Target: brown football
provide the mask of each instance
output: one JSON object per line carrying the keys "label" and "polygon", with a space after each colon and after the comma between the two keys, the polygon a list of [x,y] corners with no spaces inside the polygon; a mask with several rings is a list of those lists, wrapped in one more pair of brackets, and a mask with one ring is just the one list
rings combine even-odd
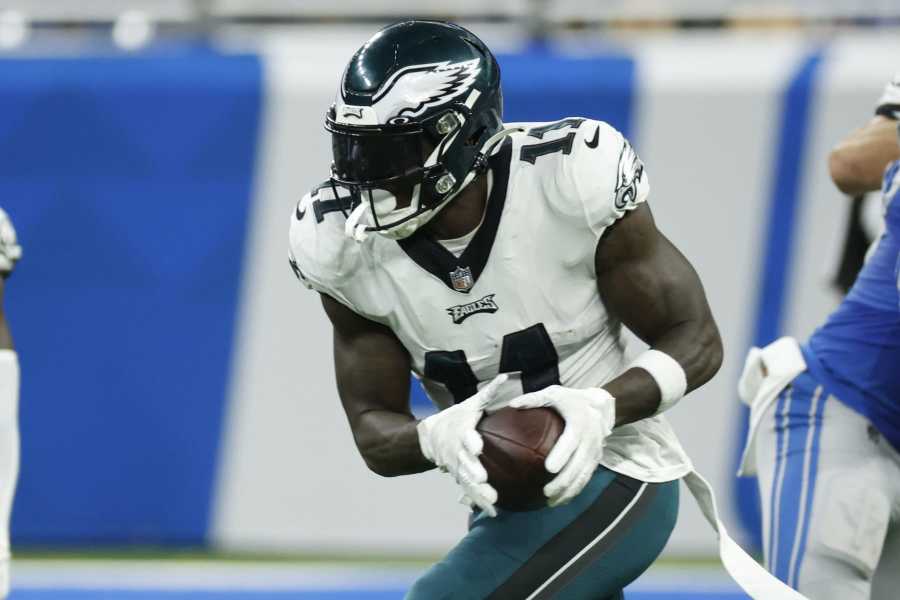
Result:
{"label": "brown football", "polygon": [[488,474],[488,481],[498,492],[497,506],[508,510],[521,511],[538,509],[547,505],[543,491],[544,486],[554,476],[545,469],[544,462],[564,428],[564,421],[554,409],[538,408],[521,410],[507,407],[484,417],[476,427],[484,441],[483,454],[479,457]]}

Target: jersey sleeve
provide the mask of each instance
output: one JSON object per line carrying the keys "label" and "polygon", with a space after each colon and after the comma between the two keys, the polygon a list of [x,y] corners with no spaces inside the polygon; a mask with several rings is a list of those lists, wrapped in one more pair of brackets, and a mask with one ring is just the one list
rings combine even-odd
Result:
{"label": "jersey sleeve", "polygon": [[350,304],[346,291],[347,284],[359,267],[359,252],[354,241],[343,234],[343,219],[341,214],[327,214],[331,212],[329,202],[335,202],[334,198],[325,198],[332,191],[328,188],[319,188],[305,195],[292,213],[289,234],[289,264],[298,280],[306,287],[333,297],[346,304]]}
{"label": "jersey sleeve", "polygon": [[585,120],[577,130],[569,160],[563,160],[563,175],[561,183],[564,192],[572,198],[580,208],[589,227],[597,237],[614,222],[647,200],[649,193],[649,181],[642,162],[626,138],[613,127],[601,121]]}
{"label": "jersey sleeve", "polygon": [[879,115],[896,120],[900,119],[900,72],[886,86],[878,102],[875,115]]}

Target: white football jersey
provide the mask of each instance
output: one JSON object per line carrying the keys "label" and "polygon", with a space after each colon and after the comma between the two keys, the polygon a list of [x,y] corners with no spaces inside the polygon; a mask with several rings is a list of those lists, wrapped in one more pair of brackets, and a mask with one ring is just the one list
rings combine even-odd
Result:
{"label": "white football jersey", "polygon": [[878,101],[876,113],[892,119],[900,119],[900,73],[897,73],[891,82],[886,85],[882,94]]}
{"label": "white football jersey", "polygon": [[[413,371],[439,409],[466,398],[501,372],[513,374],[501,394],[504,401],[555,383],[575,388],[601,386],[625,370],[622,325],[609,316],[597,291],[594,256],[598,240],[608,226],[646,200],[649,188],[643,165],[623,136],[605,122],[571,117],[557,122],[506,124],[518,130],[498,145],[489,158],[489,199],[482,225],[459,257],[421,231],[399,242],[371,234],[362,244],[344,236],[344,215],[330,185],[313,191],[298,206],[290,228],[291,264],[306,286],[329,295],[362,316],[389,327],[410,353]],[[614,429],[606,444],[603,466],[643,481],[659,482],[679,479],[693,468],[665,418],[657,416]]]}

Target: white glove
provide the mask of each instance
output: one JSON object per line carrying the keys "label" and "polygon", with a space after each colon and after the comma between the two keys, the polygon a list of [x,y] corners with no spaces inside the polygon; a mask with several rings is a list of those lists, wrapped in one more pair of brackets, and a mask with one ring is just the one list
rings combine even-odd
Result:
{"label": "white glove", "polygon": [[15,264],[22,256],[22,250],[17,241],[16,233],[11,221],[6,212],[0,209],[0,274],[5,276],[12,272]]}
{"label": "white glove", "polygon": [[421,421],[417,426],[421,451],[426,458],[454,477],[463,490],[464,497],[480,508],[489,516],[496,516],[495,503],[497,499],[497,491],[487,483],[487,472],[478,458],[483,449],[483,440],[475,428],[482,417],[485,409],[493,400],[499,388],[507,380],[507,375],[501,373],[483,388],[465,401],[450,407]]}
{"label": "white glove", "polygon": [[545,461],[545,469],[557,476],[544,486],[544,493],[548,498],[548,505],[552,507],[567,503],[580,493],[593,475],[602,457],[604,444],[615,423],[615,399],[603,388],[576,389],[553,385],[541,390],[520,396],[511,402],[510,406],[521,409],[548,407],[555,409],[565,421],[565,428]]}

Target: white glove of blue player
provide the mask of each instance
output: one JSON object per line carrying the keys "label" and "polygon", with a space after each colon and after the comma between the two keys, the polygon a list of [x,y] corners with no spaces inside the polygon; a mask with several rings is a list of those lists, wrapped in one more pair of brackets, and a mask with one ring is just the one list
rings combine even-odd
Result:
{"label": "white glove of blue player", "polygon": [[454,478],[462,488],[464,496],[490,516],[496,516],[495,502],[498,496],[496,490],[487,483],[487,472],[478,458],[483,449],[483,439],[475,429],[486,409],[494,399],[500,386],[506,381],[507,375],[501,374],[468,399],[424,419],[417,426],[421,451],[425,457]]}
{"label": "white glove of blue player", "polygon": [[510,407],[522,409],[549,407],[555,409],[565,421],[565,428],[545,461],[545,469],[557,476],[544,486],[544,493],[548,498],[548,506],[556,506],[567,503],[582,491],[596,470],[601,460],[606,439],[615,424],[615,399],[603,388],[577,389],[553,385],[538,391],[522,395],[511,402]]}
{"label": "white glove of blue player", "polygon": [[22,257],[22,250],[17,241],[16,233],[11,221],[6,212],[0,209],[0,273],[4,276],[8,275],[13,269],[16,262]]}

